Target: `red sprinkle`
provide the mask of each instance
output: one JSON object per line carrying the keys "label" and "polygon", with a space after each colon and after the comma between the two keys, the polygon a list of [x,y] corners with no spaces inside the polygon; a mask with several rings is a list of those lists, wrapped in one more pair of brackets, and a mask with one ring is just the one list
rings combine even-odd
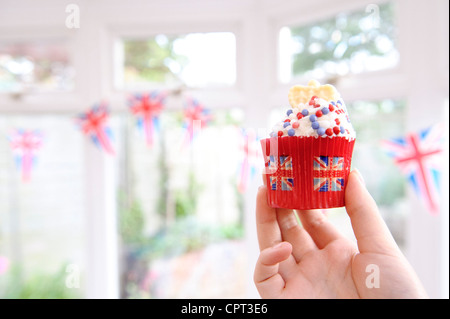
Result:
{"label": "red sprinkle", "polygon": [[318,117],[321,117],[323,114],[321,110],[318,111],[314,114]]}
{"label": "red sprinkle", "polygon": [[315,99],[318,97],[316,96],[312,96],[309,102],[309,105],[315,105]]}
{"label": "red sprinkle", "polygon": [[335,121],[338,126],[340,124],[340,120],[337,118],[336,117]]}
{"label": "red sprinkle", "polygon": [[340,132],[340,128],[338,126],[334,126],[336,127],[333,127],[333,131],[337,136]]}
{"label": "red sprinkle", "polygon": [[283,132],[282,131],[278,131],[278,136],[281,137],[283,136]]}
{"label": "red sprinkle", "polygon": [[314,107],[317,108],[321,106],[320,104],[315,104]]}
{"label": "red sprinkle", "polygon": [[299,123],[297,122],[293,122],[292,125],[293,128],[295,129],[299,127]]}
{"label": "red sprinkle", "polygon": [[297,115],[297,117],[299,120],[303,118],[303,115],[300,111]]}
{"label": "red sprinkle", "polygon": [[329,104],[329,109],[330,111],[334,111],[335,107],[334,108],[333,104]]}
{"label": "red sprinkle", "polygon": [[333,135],[333,130],[331,128],[327,128],[329,129],[326,129],[325,133],[329,136]]}
{"label": "red sprinkle", "polygon": [[283,122],[290,122],[290,119],[287,119]]}

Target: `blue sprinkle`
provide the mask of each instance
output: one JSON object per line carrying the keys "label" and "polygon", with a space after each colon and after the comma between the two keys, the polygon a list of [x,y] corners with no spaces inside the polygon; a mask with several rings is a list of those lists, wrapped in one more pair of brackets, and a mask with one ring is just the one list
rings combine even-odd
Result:
{"label": "blue sprinkle", "polygon": [[290,122],[285,122],[283,125],[284,129],[285,128],[290,125]]}
{"label": "blue sprinkle", "polygon": [[292,112],[293,114],[293,111],[289,109],[286,113],[288,117]]}
{"label": "blue sprinkle", "polygon": [[316,121],[312,123],[312,128],[314,129],[318,129],[320,126],[319,122]]}
{"label": "blue sprinkle", "polygon": [[336,104],[334,101],[331,101],[332,106],[333,105],[337,105]]}
{"label": "blue sprinkle", "polygon": [[337,102],[337,103],[342,105],[342,103],[339,99]]}
{"label": "blue sprinkle", "polygon": [[325,134],[325,128],[321,127],[317,130],[317,134],[320,136],[323,136],[321,135]]}
{"label": "blue sprinkle", "polygon": [[343,135],[345,132],[345,128],[342,126],[340,126],[340,131]]}
{"label": "blue sprinkle", "polygon": [[295,134],[295,130],[293,129],[289,129],[287,133],[288,133],[289,136],[294,136]]}
{"label": "blue sprinkle", "polygon": [[302,113],[303,116],[305,116],[309,115],[309,111],[307,109],[303,109],[301,113]]}
{"label": "blue sprinkle", "polygon": [[315,122],[317,119],[316,114],[315,116],[314,114],[310,116],[310,120],[311,122]]}
{"label": "blue sprinkle", "polygon": [[321,110],[324,115],[328,114],[329,112],[329,108],[327,107],[325,107]]}

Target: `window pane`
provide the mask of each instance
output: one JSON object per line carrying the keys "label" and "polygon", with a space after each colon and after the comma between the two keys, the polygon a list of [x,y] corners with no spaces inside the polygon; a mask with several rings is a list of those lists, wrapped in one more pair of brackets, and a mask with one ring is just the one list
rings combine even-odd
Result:
{"label": "window pane", "polygon": [[[8,261],[8,268],[0,277],[0,298],[56,298],[83,297],[84,291],[81,273],[84,269],[85,231],[85,209],[84,200],[83,137],[74,126],[73,121],[70,117],[49,115],[50,116],[0,116],[0,182],[0,256]],[[42,137],[42,143],[35,158],[30,180],[24,183],[7,138],[15,128],[38,130]],[[75,281],[70,283],[71,287],[66,286],[68,271],[80,271],[78,289]]]}
{"label": "window pane", "polygon": [[379,101],[357,101],[346,104],[357,135],[353,157],[352,166],[358,168],[364,177],[368,189],[378,205],[380,210],[398,244],[403,246],[405,238],[405,219],[407,215],[407,199],[405,178],[393,161],[380,146],[381,140],[401,137],[406,129],[405,125],[406,103],[402,100],[383,100]]}
{"label": "window pane", "polygon": [[135,127],[134,119],[128,119],[128,132],[126,141],[128,152],[123,154],[127,167],[121,192],[120,229],[126,253],[122,285],[122,297],[150,298],[202,298],[245,297],[247,260],[243,238],[243,195],[237,191],[237,170],[240,164],[240,132],[235,125],[237,121],[232,111],[218,111],[214,113],[214,121],[198,133],[191,144],[185,142],[186,132],[182,125],[182,112],[166,111],[160,116],[159,130],[155,132],[153,145],[148,147],[144,138]]}
{"label": "window pane", "polygon": [[236,65],[235,56],[236,46],[234,34],[229,32],[219,32],[217,33],[194,33],[175,36],[162,34],[144,40],[140,39],[123,39],[123,64],[121,64],[123,79],[118,79],[126,87],[134,87],[138,85],[153,85],[157,84],[174,85],[184,84],[190,87],[212,87],[233,85],[236,79]]}
{"label": "window pane", "polygon": [[64,42],[59,42],[39,41],[41,42],[7,43],[0,43],[0,92],[43,91],[63,91],[73,89],[74,83],[74,70],[70,62],[68,50]]}
{"label": "window pane", "polygon": [[391,68],[397,65],[399,58],[397,47],[394,8],[392,2],[378,5],[372,4],[358,11],[346,13],[340,13],[333,18],[308,25],[298,26],[288,26],[281,29],[279,40],[279,74],[281,82],[288,82],[293,78],[302,76],[310,78],[323,78],[328,76],[343,75],[350,73],[358,73]]}

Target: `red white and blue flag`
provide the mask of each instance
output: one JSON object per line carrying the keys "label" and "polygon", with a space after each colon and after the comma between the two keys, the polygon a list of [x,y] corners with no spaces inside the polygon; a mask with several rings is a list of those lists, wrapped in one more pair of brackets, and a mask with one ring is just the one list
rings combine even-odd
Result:
{"label": "red white and blue flag", "polygon": [[240,166],[239,173],[238,190],[243,194],[246,190],[249,182],[256,173],[257,164],[262,156],[260,150],[257,136],[255,131],[250,129],[241,129],[241,149],[243,153],[242,162]]}
{"label": "red white and blue flag", "polygon": [[137,118],[137,122],[138,128],[142,130],[145,134],[147,146],[151,146],[153,143],[153,139],[154,129],[159,126],[159,116],[161,112],[164,107],[165,100],[167,93],[155,91],[147,94],[137,94],[130,97],[128,102],[129,104],[130,110]]}
{"label": "red white and blue flag", "polygon": [[393,158],[395,162],[406,176],[408,181],[415,191],[424,202],[427,208],[431,214],[438,214],[439,210],[439,204],[440,182],[443,160],[442,156],[443,152],[444,134],[444,130],[443,125],[439,124],[417,132],[409,133],[404,137],[387,140],[382,141],[382,145],[389,156]]}
{"label": "red white and blue flag", "polygon": [[196,99],[189,97],[186,100],[186,102],[183,114],[184,118],[184,126],[186,130],[184,145],[185,145],[192,141],[195,136],[212,118],[209,110],[205,109],[203,105]]}
{"label": "red white and blue flag", "polygon": [[36,160],[36,155],[37,151],[41,148],[42,144],[42,134],[38,131],[29,131],[25,130],[17,129],[8,137],[10,144],[12,150],[14,154],[17,167],[21,170],[22,176],[22,180],[26,182],[30,181],[32,168]]}
{"label": "red white and blue flag", "polygon": [[277,168],[273,176],[270,176],[269,183],[270,181],[270,186],[272,190],[293,191],[294,185],[293,171],[292,160],[292,156],[286,155],[276,157],[272,155],[269,156],[268,167],[273,168]]}
{"label": "red white and blue flag", "polygon": [[344,157],[322,156],[315,156],[313,163],[313,176],[314,190],[319,192],[340,191],[344,190]]}
{"label": "red white and blue flag", "polygon": [[105,150],[108,154],[113,154],[115,153],[111,143],[112,133],[111,129],[107,124],[109,116],[107,105],[104,101],[103,103],[98,104],[93,107],[88,111],[84,113],[80,114],[76,120],[83,133],[91,138],[94,143],[100,148]]}

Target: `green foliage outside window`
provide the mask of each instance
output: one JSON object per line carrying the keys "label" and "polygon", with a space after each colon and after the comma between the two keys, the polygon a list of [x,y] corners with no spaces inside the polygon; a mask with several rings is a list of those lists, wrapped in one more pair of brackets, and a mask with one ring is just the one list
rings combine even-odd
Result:
{"label": "green foliage outside window", "polygon": [[292,73],[295,75],[301,75],[308,71],[318,68],[324,67],[326,62],[336,64],[344,62],[348,65],[351,64],[351,60],[358,54],[366,56],[383,56],[388,54],[395,50],[395,31],[394,8],[393,3],[386,3],[375,6],[373,10],[378,9],[375,11],[364,10],[348,13],[342,13],[330,19],[311,25],[290,28],[292,40],[295,44],[295,49],[293,55]]}

